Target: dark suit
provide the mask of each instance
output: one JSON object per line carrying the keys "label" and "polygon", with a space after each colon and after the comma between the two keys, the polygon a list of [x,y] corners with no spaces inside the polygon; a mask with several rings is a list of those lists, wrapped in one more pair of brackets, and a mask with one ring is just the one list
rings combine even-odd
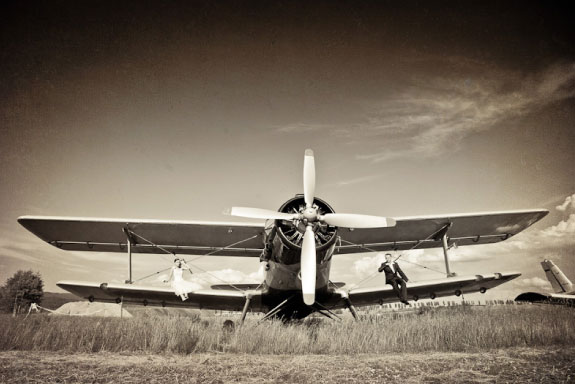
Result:
{"label": "dark suit", "polygon": [[[391,268],[390,263],[386,262],[382,263],[378,271],[381,272],[385,272],[386,284],[390,284],[402,302],[407,302],[407,293],[406,282],[409,280],[396,262],[393,263],[394,270]],[[401,288],[397,286],[401,284]]]}

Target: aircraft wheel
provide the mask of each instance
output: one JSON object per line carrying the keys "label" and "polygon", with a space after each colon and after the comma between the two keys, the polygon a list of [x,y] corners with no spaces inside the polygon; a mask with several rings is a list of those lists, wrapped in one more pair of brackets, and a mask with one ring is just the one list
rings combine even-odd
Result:
{"label": "aircraft wheel", "polygon": [[225,320],[222,327],[224,332],[228,332],[231,333],[235,331],[235,324],[232,320],[228,319],[226,320]]}

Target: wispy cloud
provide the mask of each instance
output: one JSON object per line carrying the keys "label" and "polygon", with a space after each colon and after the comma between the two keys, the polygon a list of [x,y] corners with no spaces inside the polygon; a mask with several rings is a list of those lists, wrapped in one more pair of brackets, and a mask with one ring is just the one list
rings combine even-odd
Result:
{"label": "wispy cloud", "polygon": [[566,197],[564,201],[561,205],[556,206],[556,209],[562,212],[564,212],[568,210],[569,209],[575,209],[575,194]]}
{"label": "wispy cloud", "polygon": [[366,176],[345,180],[341,180],[335,183],[336,186],[341,187],[363,183],[369,181],[382,177],[382,175],[370,175]]}
{"label": "wispy cloud", "polygon": [[493,128],[499,122],[531,112],[549,104],[575,95],[575,64],[554,66],[534,76],[525,78],[514,73],[491,71],[489,77],[476,78],[454,77],[429,80],[407,90],[400,96],[392,100],[386,100],[373,107],[365,122],[357,125],[356,132],[369,137],[386,137],[386,141],[392,144],[375,153],[358,155],[358,159],[368,159],[376,162],[408,156],[430,157],[459,148],[464,138],[472,134]]}
{"label": "wispy cloud", "polygon": [[40,260],[40,258],[36,256],[41,248],[41,246],[27,241],[23,241],[19,238],[15,237],[9,237],[0,239],[0,257],[8,257],[32,263],[38,263]]}
{"label": "wispy cloud", "polygon": [[310,132],[329,129],[334,127],[327,124],[320,124],[297,122],[299,123],[292,123],[282,126],[275,127],[274,131],[278,133],[301,133]]}
{"label": "wispy cloud", "polygon": [[[378,162],[400,158],[419,157],[432,157],[460,149],[464,140],[472,134],[496,128],[499,123],[531,113],[555,102],[575,96],[575,63],[554,65],[536,74],[527,76],[517,72],[506,71],[488,66],[484,63],[465,62],[459,64],[459,69],[449,76],[412,79],[410,86],[401,92],[385,99],[364,102],[361,110],[350,111],[350,115],[358,115],[357,122],[344,125],[337,123],[311,123],[299,122],[275,128],[275,132],[284,134],[318,132],[338,138],[345,144],[356,143],[372,149],[357,155],[357,159]],[[384,143],[375,150],[373,143]]]}
{"label": "wispy cloud", "polygon": [[542,278],[538,277],[531,278],[521,279],[516,282],[515,281],[515,285],[521,288],[528,289],[536,288],[537,290],[546,291],[550,291],[552,288],[550,283],[546,280]]}
{"label": "wispy cloud", "polygon": [[560,221],[557,225],[552,226],[540,232],[537,239],[543,240],[539,242],[547,245],[545,240],[553,241],[555,246],[557,246],[557,242],[565,243],[565,245],[570,245],[575,246],[575,213],[573,213],[565,220]]}

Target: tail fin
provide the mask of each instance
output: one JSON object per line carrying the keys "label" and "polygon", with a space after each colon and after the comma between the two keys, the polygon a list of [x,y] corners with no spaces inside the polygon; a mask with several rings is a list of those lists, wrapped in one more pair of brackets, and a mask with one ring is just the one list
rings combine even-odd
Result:
{"label": "tail fin", "polygon": [[550,260],[545,260],[541,263],[547,277],[556,293],[570,293],[574,291],[574,288],[572,283],[554,263]]}

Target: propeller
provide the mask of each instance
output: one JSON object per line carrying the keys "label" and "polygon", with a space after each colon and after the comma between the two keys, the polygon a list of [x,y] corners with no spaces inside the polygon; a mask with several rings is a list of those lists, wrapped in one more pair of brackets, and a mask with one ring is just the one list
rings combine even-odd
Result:
{"label": "propeller", "polygon": [[316,249],[314,227],[314,223],[319,222],[338,227],[357,228],[378,228],[395,226],[396,222],[393,218],[355,214],[335,213],[319,214],[317,208],[313,205],[315,193],[315,164],[314,155],[312,149],[306,149],[304,158],[303,179],[304,199],[306,206],[300,213],[287,213],[264,209],[243,207],[232,207],[230,215],[259,219],[266,219],[296,221],[302,221],[306,225],[302,243],[301,258],[301,276],[303,300],[306,305],[313,305],[315,301],[316,267]]}
{"label": "propeller", "polygon": [[312,224],[308,224],[306,227],[303,239],[301,255],[301,276],[303,300],[306,305],[313,305],[315,301],[316,266],[316,251],[314,233]]}
{"label": "propeller", "polygon": [[305,153],[304,162],[303,176],[304,198],[306,204],[306,208],[312,208],[315,194],[315,163],[313,151],[310,149],[306,149]]}
{"label": "propeller", "polygon": [[382,217],[357,214],[333,213],[329,213],[320,217],[320,220],[332,226],[352,228],[372,228],[391,227],[396,225],[395,219]]}
{"label": "propeller", "polygon": [[297,219],[298,215],[280,212],[271,210],[255,208],[245,207],[232,207],[230,214],[233,216],[237,216],[258,219],[288,220],[292,220]]}

